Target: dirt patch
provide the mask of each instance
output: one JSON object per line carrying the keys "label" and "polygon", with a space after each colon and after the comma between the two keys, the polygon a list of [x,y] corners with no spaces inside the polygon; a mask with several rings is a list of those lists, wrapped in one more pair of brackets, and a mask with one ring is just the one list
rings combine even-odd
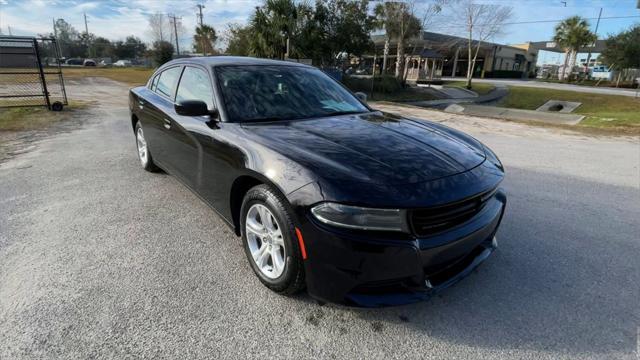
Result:
{"label": "dirt patch", "polygon": [[[127,95],[128,89],[127,85],[109,79],[91,77],[87,78],[75,79],[66,81],[67,92],[70,104],[62,112],[53,113],[43,108],[22,108],[16,113],[17,118],[11,119],[12,125],[4,130],[0,129],[0,164],[18,155],[35,149],[39,141],[54,135],[73,131],[98,118],[97,114],[102,111],[112,111],[116,109],[126,109],[128,99]],[[32,122],[27,125],[19,122]],[[17,111],[1,109],[0,111]]]}

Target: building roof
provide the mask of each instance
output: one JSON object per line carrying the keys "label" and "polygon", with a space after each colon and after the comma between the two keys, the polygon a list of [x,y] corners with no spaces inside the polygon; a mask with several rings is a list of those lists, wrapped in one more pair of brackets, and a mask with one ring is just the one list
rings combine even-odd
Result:
{"label": "building roof", "polygon": [[418,54],[420,57],[427,58],[443,58],[443,55],[434,50],[430,49],[424,49]]}

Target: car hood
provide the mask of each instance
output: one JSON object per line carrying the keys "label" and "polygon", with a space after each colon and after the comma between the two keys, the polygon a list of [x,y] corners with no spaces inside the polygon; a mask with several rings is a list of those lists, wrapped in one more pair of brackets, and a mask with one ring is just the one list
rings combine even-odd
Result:
{"label": "car hood", "polygon": [[246,130],[255,135],[257,141],[273,149],[304,166],[322,178],[382,184],[406,184],[433,180],[464,172],[477,166],[485,160],[484,147],[476,140],[460,132],[435,123],[421,120],[415,120],[378,112],[338,116],[304,120],[249,123],[242,125]]}

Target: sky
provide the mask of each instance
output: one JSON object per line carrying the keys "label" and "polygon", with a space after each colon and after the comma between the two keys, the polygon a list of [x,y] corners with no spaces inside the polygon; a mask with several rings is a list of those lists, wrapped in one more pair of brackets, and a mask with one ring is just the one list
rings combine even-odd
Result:
{"label": "sky", "polygon": [[[0,0],[0,28],[3,34],[9,34],[9,26],[13,35],[34,35],[52,32],[52,18],[63,18],[80,31],[84,31],[83,13],[87,14],[89,32],[114,40],[121,39],[132,34],[150,42],[147,19],[148,15],[158,12],[182,17],[181,21],[186,31],[180,37],[182,47],[189,45],[197,22],[197,3],[204,4],[203,14],[205,23],[213,25],[219,34],[223,33],[229,23],[246,24],[255,7],[261,4],[263,0]],[[603,7],[602,18],[598,31],[599,39],[624,30],[635,24],[640,23],[640,9],[637,9],[637,0],[569,0],[565,1],[553,0],[478,0],[478,2],[512,6],[514,15],[510,22],[522,22],[556,20],[576,15],[588,18],[597,18],[599,9]],[[519,24],[509,25],[502,34],[492,41],[508,44],[550,40],[553,35],[554,22],[543,22],[532,24]],[[452,34],[459,33],[463,28],[449,17],[441,16],[433,19],[428,31]],[[634,16],[636,18],[614,19],[606,19],[606,17],[623,17]],[[419,0],[418,7],[428,2],[427,0]],[[593,31],[596,23],[595,19],[590,21]],[[560,56],[549,53],[541,56]]]}

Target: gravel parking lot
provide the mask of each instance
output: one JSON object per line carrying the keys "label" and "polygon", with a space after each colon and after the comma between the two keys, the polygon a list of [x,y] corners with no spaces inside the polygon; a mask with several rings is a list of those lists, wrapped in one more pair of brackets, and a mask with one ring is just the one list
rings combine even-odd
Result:
{"label": "gravel parking lot", "polygon": [[70,98],[97,101],[83,116],[73,121],[76,126],[35,139],[24,151],[0,165],[0,359],[43,358],[67,359],[90,358],[381,358],[639,359],[640,325],[640,139],[587,136],[566,131],[416,109],[379,105],[385,109],[434,120],[467,131],[494,149],[506,165],[507,175],[504,185],[509,195],[508,209],[498,236],[501,247],[476,273],[430,301],[408,306],[369,310],[318,304],[305,294],[290,298],[275,295],[260,284],[248,265],[239,240],[207,206],[168,174],[148,174],[139,167],[127,109],[127,87],[111,80],[92,79],[68,83]]}

